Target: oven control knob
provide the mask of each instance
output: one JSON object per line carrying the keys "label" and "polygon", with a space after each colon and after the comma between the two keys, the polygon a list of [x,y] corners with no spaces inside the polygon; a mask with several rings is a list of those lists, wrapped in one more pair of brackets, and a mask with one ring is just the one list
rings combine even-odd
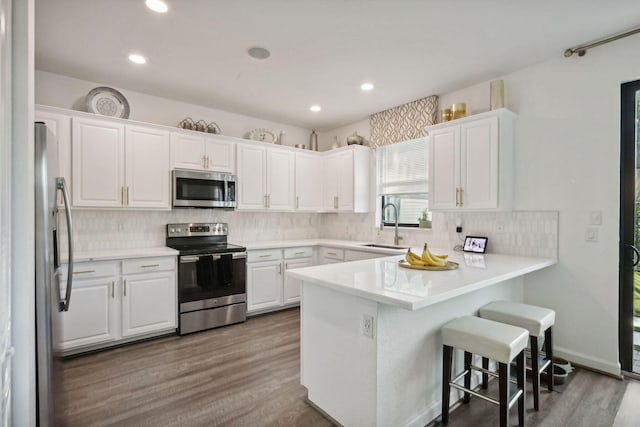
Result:
{"label": "oven control knob", "polygon": [[179,228],[175,230],[179,233],[181,233],[182,230]]}
{"label": "oven control knob", "polygon": [[169,232],[171,233],[175,233],[176,229],[175,231],[175,228],[170,228]]}

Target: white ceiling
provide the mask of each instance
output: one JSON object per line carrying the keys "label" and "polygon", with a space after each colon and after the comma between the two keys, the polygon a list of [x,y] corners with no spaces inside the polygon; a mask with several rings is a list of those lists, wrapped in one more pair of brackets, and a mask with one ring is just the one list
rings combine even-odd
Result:
{"label": "white ceiling", "polygon": [[[640,0],[482,0],[168,0],[170,11],[159,15],[146,8],[143,0],[36,0],[36,68],[85,80],[309,128],[327,130],[365,118],[369,114],[432,94],[441,94],[496,77],[555,56],[561,57],[564,49],[640,26]],[[263,46],[271,50],[271,57],[259,62],[245,53],[250,46]],[[146,65],[131,64],[126,57],[135,50],[148,58]],[[365,94],[358,88],[363,81],[373,81],[376,90]],[[316,114],[308,111],[311,104],[320,104],[324,110]]]}

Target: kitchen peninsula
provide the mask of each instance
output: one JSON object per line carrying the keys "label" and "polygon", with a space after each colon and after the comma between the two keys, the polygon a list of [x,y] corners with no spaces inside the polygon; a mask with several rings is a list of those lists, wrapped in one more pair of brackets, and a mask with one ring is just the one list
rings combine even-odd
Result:
{"label": "kitchen peninsula", "polygon": [[423,426],[440,414],[442,362],[440,329],[447,321],[463,315],[475,314],[479,307],[493,300],[523,301],[523,275],[554,265],[557,260],[501,255],[452,254],[449,259],[460,264],[458,269],[447,271],[421,271],[402,268],[398,263],[402,255],[326,266],[317,266],[288,271],[287,274],[302,281],[301,298],[301,383],[308,389],[308,400],[340,424],[347,426]]}

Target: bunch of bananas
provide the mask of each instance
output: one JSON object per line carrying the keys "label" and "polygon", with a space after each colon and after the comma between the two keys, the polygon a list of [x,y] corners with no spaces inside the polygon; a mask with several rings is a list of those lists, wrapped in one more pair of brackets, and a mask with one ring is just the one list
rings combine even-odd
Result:
{"label": "bunch of bananas", "polygon": [[421,256],[414,253],[409,249],[405,256],[405,260],[410,264],[416,266],[429,266],[444,267],[447,263],[448,255],[436,255],[430,252],[426,243],[425,244]]}

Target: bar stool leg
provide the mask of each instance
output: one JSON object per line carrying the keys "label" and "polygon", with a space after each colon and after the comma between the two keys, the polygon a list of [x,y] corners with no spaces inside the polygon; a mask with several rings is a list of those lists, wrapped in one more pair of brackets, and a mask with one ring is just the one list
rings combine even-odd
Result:
{"label": "bar stool leg", "polygon": [[507,427],[509,423],[508,421],[509,415],[509,384],[510,366],[509,364],[499,363],[499,400],[500,422],[500,427]]}
{"label": "bar stool leg", "polygon": [[453,348],[450,346],[443,345],[443,368],[442,391],[442,423],[447,426],[448,422],[449,416],[450,392],[450,388],[452,361]]}
{"label": "bar stool leg", "polygon": [[553,391],[554,382],[553,373],[554,372],[553,365],[553,355],[552,332],[552,327],[549,327],[545,332],[545,351],[546,359],[551,361],[551,362],[547,369],[547,385],[549,391]]}
{"label": "bar stool leg", "polygon": [[522,393],[518,400],[518,418],[519,426],[524,426],[525,404],[526,401],[525,396],[526,385],[525,384],[525,374],[526,370],[525,353],[523,350],[516,358],[517,380],[517,388],[522,391]]}
{"label": "bar stool leg", "polygon": [[538,337],[530,336],[531,357],[532,373],[533,388],[534,408],[536,411],[539,410],[539,385],[540,379],[539,362],[539,358]]}
{"label": "bar stool leg", "polygon": [[[487,390],[488,386],[488,374],[487,374],[483,372],[482,375],[482,388]],[[482,365],[483,369],[488,370],[489,366],[489,359],[483,356],[482,361]]]}
{"label": "bar stool leg", "polygon": [[[471,388],[471,369],[472,353],[464,351],[464,369],[466,372],[464,379],[464,386],[467,390]],[[470,393],[464,391],[464,398],[463,402],[468,403],[470,399]]]}

